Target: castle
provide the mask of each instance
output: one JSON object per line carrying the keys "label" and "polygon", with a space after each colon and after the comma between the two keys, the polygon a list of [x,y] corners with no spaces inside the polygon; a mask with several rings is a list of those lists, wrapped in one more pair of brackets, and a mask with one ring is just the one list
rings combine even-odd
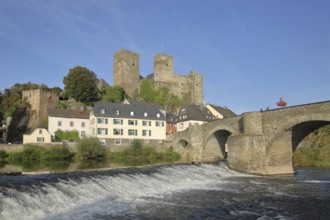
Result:
{"label": "castle", "polygon": [[154,57],[154,73],[149,75],[145,78],[140,75],[139,65],[139,55],[140,54],[122,49],[114,53],[114,61],[113,65],[114,69],[114,84],[122,87],[130,97],[134,97],[139,92],[140,82],[145,79],[151,81],[155,87],[165,87],[169,89],[169,92],[177,96],[183,100],[183,104],[193,104],[200,105],[204,104],[203,93],[203,74],[198,74],[192,70],[188,76],[174,73],[173,57],[165,54],[159,54]]}

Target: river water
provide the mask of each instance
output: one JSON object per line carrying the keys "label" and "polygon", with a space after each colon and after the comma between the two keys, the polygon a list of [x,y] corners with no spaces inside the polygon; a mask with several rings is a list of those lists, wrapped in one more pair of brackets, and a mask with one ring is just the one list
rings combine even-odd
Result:
{"label": "river water", "polygon": [[48,219],[148,219],[330,219],[330,170],[304,169],[298,169],[295,176],[281,176],[265,177],[242,174],[228,169],[224,163],[195,165],[188,164],[162,165],[92,171],[86,171],[62,174],[47,174],[28,176],[11,176],[0,177],[0,219]]}

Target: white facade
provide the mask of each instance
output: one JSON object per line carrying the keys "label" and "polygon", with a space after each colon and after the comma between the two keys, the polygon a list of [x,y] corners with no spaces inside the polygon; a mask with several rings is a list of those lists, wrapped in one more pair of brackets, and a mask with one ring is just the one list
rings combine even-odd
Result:
{"label": "white facade", "polygon": [[65,131],[71,131],[75,130],[79,132],[79,137],[81,138],[85,136],[89,136],[90,134],[90,128],[89,130],[90,124],[90,120],[88,119],[74,118],[56,117],[48,116],[48,129],[51,135],[55,137],[55,132],[60,129],[60,130]]}
{"label": "white facade", "polygon": [[107,139],[116,139],[115,145],[120,145],[122,139],[129,139],[133,141],[134,139],[144,140],[144,143],[148,143],[149,140],[158,140],[159,143],[162,143],[166,138],[166,121],[161,119],[157,120],[150,120],[146,115],[145,119],[128,118],[124,118],[104,117],[95,117],[92,111],[90,117],[90,132],[92,136],[99,138],[102,143]]}
{"label": "white facade", "polygon": [[44,128],[37,128],[30,134],[24,134],[23,137],[23,144],[34,143],[51,143],[51,136],[49,132]]}

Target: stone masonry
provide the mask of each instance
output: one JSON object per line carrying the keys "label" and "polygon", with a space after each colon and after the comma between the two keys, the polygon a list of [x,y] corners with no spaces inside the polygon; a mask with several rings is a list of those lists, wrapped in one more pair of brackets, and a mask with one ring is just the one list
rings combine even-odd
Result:
{"label": "stone masonry", "polygon": [[176,134],[168,136],[168,145],[173,146],[176,152],[180,153],[183,158],[187,158],[188,161],[200,162],[215,161],[221,159],[227,158],[228,166],[235,170],[248,173],[267,175],[282,174],[290,174],[294,173],[292,160],[294,152],[301,141],[310,133],[317,129],[330,123],[330,101],[322,102],[277,109],[261,112],[246,112],[241,115],[222,119],[202,125],[195,125],[184,131]]}
{"label": "stone masonry", "polygon": [[[203,93],[203,74],[198,74],[192,70],[188,76],[174,73],[174,61],[172,56],[164,54],[159,54],[154,57],[154,73],[145,78],[151,81],[155,87],[167,87],[172,94],[177,95],[181,100],[182,98],[184,104],[194,104],[199,105],[204,104]],[[114,85],[122,86],[129,96],[134,97],[138,92],[140,83],[144,78],[140,76],[139,65],[139,56],[137,53],[122,49],[114,54],[114,74],[113,72],[114,80]]]}

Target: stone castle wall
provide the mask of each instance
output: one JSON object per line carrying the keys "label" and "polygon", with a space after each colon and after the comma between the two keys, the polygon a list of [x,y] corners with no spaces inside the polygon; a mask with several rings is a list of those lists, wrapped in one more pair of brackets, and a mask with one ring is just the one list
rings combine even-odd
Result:
{"label": "stone castle wall", "polygon": [[[204,103],[203,94],[203,75],[195,73],[195,71],[191,71],[188,76],[174,73],[174,62],[172,56],[164,54],[159,54],[154,57],[154,73],[152,78],[150,79],[155,87],[167,87],[172,94],[177,95],[181,100],[182,98],[184,104],[195,104],[200,105]],[[114,54],[114,84],[123,87],[127,94],[132,97],[135,97],[139,88],[141,80],[139,69],[139,54],[122,49]]]}
{"label": "stone castle wall", "polygon": [[58,102],[59,98],[57,94],[52,92],[47,91],[38,89],[34,90],[30,90],[24,91],[22,93],[23,100],[26,96],[27,101],[30,103],[31,107],[30,112],[31,110],[30,117],[28,128],[33,129],[35,129],[41,121],[46,120],[48,115],[47,110],[48,108],[53,106]]}

